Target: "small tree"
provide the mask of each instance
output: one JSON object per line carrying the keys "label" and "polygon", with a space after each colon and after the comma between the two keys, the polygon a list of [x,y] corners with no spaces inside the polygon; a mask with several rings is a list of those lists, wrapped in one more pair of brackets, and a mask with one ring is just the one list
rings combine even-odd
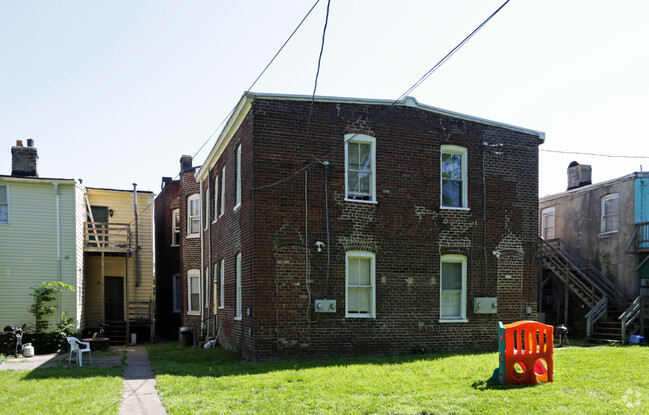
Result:
{"label": "small tree", "polygon": [[56,299],[56,295],[63,290],[74,291],[74,288],[70,285],[60,282],[42,282],[38,287],[32,288],[33,291],[32,296],[34,301],[30,308],[30,312],[35,316],[35,333],[38,334],[48,329],[50,325],[44,318],[47,314],[53,313],[56,309],[55,306],[48,305],[48,303]]}

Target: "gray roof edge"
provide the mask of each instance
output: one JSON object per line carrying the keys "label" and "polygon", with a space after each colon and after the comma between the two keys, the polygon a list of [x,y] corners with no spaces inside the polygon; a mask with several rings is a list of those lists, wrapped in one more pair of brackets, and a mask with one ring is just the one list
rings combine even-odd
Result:
{"label": "gray roof edge", "polygon": [[377,99],[323,96],[295,95],[287,94],[259,93],[247,91],[242,96],[249,96],[255,99],[289,100],[292,101],[309,101],[335,103],[364,104],[373,105],[394,105],[411,107],[426,111],[474,122],[503,128],[539,137],[541,140],[545,141],[545,133],[540,131],[517,126],[487,119],[469,115],[419,103],[414,97],[408,96],[401,100],[393,100]]}

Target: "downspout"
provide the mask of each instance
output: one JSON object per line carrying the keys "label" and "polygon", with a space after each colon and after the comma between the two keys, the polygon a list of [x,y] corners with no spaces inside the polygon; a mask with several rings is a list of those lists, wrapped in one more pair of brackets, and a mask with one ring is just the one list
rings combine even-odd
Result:
{"label": "downspout", "polygon": [[[57,251],[57,282],[62,282],[62,276],[61,253],[61,233],[60,200],[60,191],[58,182],[54,182],[53,184],[55,188],[56,196],[56,229]],[[60,318],[61,314],[61,295],[60,290],[57,294],[57,320],[60,325],[60,321],[61,322]]]}
{"label": "downspout", "polygon": [[[206,332],[209,333],[211,317],[214,315],[214,310],[211,309],[214,303],[214,300],[210,301],[209,293],[213,285],[210,278],[212,270],[211,242],[211,223],[210,225],[211,206],[206,213],[206,217],[208,229],[208,238],[207,242],[208,252],[208,273],[207,282],[208,312],[208,318]],[[210,197],[209,190],[209,174],[208,177],[208,189],[206,197],[208,198]],[[215,295],[215,293],[212,294]]]}
{"label": "downspout", "polygon": [[[200,192],[200,221],[200,259],[201,257],[200,266],[200,274],[199,303],[201,319],[201,327],[198,328],[201,330],[203,329],[204,311],[204,291],[204,282],[205,278],[204,271],[204,223],[203,225],[204,215],[203,213],[204,209],[204,200],[203,181],[201,181],[199,186]],[[197,336],[201,334],[198,332]]]}
{"label": "downspout", "polygon": [[140,264],[139,247],[140,249],[139,242],[139,232],[138,221],[137,198],[137,183],[133,183],[134,210],[135,226],[135,237],[136,241],[135,241],[136,271],[136,275],[135,286],[138,287],[141,285],[141,271]]}

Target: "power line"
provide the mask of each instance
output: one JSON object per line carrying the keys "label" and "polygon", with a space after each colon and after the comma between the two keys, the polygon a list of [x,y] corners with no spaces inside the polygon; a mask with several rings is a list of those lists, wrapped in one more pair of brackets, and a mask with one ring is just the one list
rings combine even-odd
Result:
{"label": "power line", "polygon": [[[250,91],[263,75],[275,60],[288,43],[306,20],[311,13],[316,7],[320,0],[316,0],[312,7],[309,10],[287,39],[282,45],[265,67],[248,88],[247,91]],[[225,122],[229,119],[236,109],[237,105],[235,105],[232,109],[218,126],[208,137],[192,157],[193,159],[199,153],[212,138],[221,128]],[[324,33],[323,35],[323,43],[324,41]],[[175,176],[179,178],[179,174]],[[328,8],[327,9],[327,16],[328,14]]]}
{"label": "power line", "polygon": [[[504,6],[508,4],[510,0],[507,0],[464,39],[448,53],[428,71],[414,84],[409,88],[388,106],[368,122],[368,125],[376,121],[389,111],[399,102],[410,93],[416,89],[420,85],[465,44],[497,14]],[[253,188],[250,191],[265,189],[285,182],[293,177],[309,168],[320,161],[313,161],[288,176],[273,183],[266,185]],[[356,137],[360,133],[355,133],[343,143],[345,145]],[[334,150],[333,150],[319,158],[323,159],[330,155]]]}
{"label": "power line", "polygon": [[558,150],[540,149],[540,151],[554,153],[565,154],[584,155],[601,157],[614,158],[638,159],[649,159],[649,156],[638,156],[616,155],[602,154],[592,153],[580,152],[562,151]]}

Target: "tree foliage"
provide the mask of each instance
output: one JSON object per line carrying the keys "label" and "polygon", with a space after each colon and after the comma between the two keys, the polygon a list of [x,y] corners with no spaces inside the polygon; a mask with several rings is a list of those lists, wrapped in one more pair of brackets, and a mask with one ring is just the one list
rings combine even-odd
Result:
{"label": "tree foliage", "polygon": [[60,282],[43,282],[37,287],[32,287],[33,292],[32,296],[34,300],[29,310],[35,317],[35,333],[40,333],[47,330],[50,325],[44,318],[47,314],[53,313],[56,309],[55,306],[48,304],[57,298],[57,294],[63,291],[74,291],[74,289],[71,285]]}

